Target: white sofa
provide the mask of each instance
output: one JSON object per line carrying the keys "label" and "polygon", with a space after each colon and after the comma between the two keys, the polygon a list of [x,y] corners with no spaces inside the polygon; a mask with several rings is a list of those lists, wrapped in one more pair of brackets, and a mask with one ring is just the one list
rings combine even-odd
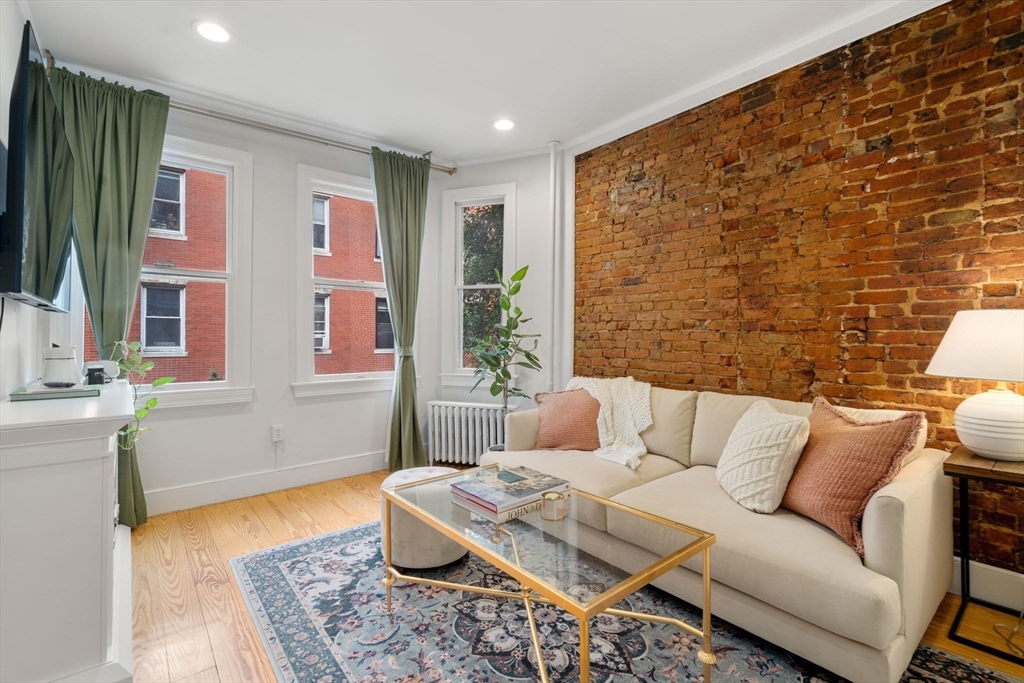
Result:
{"label": "white sofa", "polygon": [[[870,499],[862,523],[865,552],[863,560],[832,531],[814,521],[781,508],[768,516],[751,512],[734,502],[718,483],[714,469],[735,423],[758,397],[652,389],[653,426],[642,434],[649,451],[635,471],[583,451],[533,451],[539,424],[539,410],[513,412],[506,417],[506,452],[484,453],[481,464],[523,465],[570,480],[576,488],[714,533],[717,541],[712,550],[712,613],[850,680],[867,683],[898,682],[950,583],[952,568],[952,485],[941,469],[946,452],[924,448],[924,432],[898,476]],[[616,539],[606,560],[627,569],[641,569],[656,557],[646,548],[642,529],[630,524],[629,516],[580,507],[579,518]],[[702,605],[699,556],[661,577],[655,585],[696,606]],[[766,398],[780,412],[808,416],[812,405]],[[893,419],[897,411],[845,409],[861,420]]]}

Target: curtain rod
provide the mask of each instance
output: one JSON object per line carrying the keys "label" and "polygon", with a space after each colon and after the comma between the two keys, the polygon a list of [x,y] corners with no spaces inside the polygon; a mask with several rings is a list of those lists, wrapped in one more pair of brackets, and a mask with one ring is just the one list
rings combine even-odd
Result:
{"label": "curtain rod", "polygon": [[[215,119],[238,124],[268,132],[369,155],[372,151],[365,147],[316,135],[310,134],[225,113],[192,105],[171,101],[170,108],[176,110]],[[457,172],[457,168],[431,163],[430,168],[452,175]]]}
{"label": "curtain rod", "polygon": [[[177,102],[171,101],[169,105],[171,109],[247,126],[256,129],[281,135],[360,153],[370,155],[371,149],[350,143],[335,140],[241,117],[209,109]],[[453,175],[457,172],[458,168],[431,163],[429,168]],[[45,52],[47,75],[55,65],[55,60],[48,48]]]}

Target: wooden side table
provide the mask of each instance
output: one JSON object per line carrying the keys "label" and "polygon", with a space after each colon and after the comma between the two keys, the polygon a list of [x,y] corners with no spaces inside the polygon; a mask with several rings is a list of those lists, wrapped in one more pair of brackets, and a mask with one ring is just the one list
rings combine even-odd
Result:
{"label": "wooden side table", "polygon": [[956,634],[967,607],[971,602],[1018,617],[1017,611],[971,597],[970,590],[970,525],[969,520],[970,498],[968,484],[969,480],[985,481],[1024,488],[1024,462],[999,461],[976,455],[963,446],[959,446],[944,463],[944,474],[957,478],[959,483],[961,582],[961,601],[948,635],[949,639],[1018,664],[1024,664],[1024,658]]}

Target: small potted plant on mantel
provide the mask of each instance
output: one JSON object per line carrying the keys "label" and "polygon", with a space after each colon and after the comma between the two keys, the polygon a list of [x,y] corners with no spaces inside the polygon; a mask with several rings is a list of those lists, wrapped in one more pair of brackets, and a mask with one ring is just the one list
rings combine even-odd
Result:
{"label": "small potted plant on mantel", "polygon": [[[514,385],[512,371],[516,366],[538,371],[542,369],[535,352],[539,342],[540,334],[523,334],[517,331],[521,325],[532,319],[523,317],[523,311],[514,304],[514,298],[520,291],[529,266],[525,266],[513,274],[508,281],[502,279],[500,271],[495,270],[501,289],[500,304],[503,322],[495,325],[493,334],[488,334],[479,340],[472,353],[481,363],[473,375],[478,379],[470,391],[474,390],[485,380],[490,378],[491,382],[489,389],[491,396],[502,396],[502,416],[508,413],[508,401],[510,397],[529,397]],[[529,339],[533,340],[532,348],[527,349],[522,345]],[[504,450],[503,444],[493,446],[488,450]]]}
{"label": "small potted plant on mantel", "polygon": [[[140,396],[140,389],[146,385],[146,374],[156,366],[152,361],[144,361],[140,352],[141,346],[138,342],[121,341],[116,344],[114,356],[117,360],[121,377],[128,381],[132,389],[135,409],[133,420],[118,433],[119,446],[127,452],[133,448],[143,432],[150,428],[140,426],[141,422],[158,403],[158,398],[151,396],[154,389],[175,381],[176,377],[162,377],[152,380],[149,392]],[[140,399],[146,399],[143,405],[139,406]]]}

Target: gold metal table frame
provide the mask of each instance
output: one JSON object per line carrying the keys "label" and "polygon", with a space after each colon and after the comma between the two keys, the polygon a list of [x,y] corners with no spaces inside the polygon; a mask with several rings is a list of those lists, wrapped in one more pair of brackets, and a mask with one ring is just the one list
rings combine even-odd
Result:
{"label": "gold metal table frame", "polygon": [[[514,563],[453,529],[413,503],[394,493],[399,490],[464,475],[464,471],[457,474],[452,473],[382,489],[384,504],[382,544],[385,564],[385,575],[382,581],[386,591],[385,610],[389,617],[392,613],[392,587],[399,581],[523,601],[542,683],[549,681],[539,633],[533,614],[533,603],[554,604],[578,618],[580,626],[580,682],[589,681],[590,619],[601,613],[672,625],[701,640],[702,648],[696,655],[703,666],[705,683],[711,683],[711,667],[718,660],[711,648],[711,587],[710,550],[715,541],[715,535],[573,488],[573,494],[698,537],[696,541],[661,559],[606,591],[586,605],[562,591],[537,579],[519,565],[514,535],[499,525],[495,525],[495,535],[504,534],[511,538]],[[391,564],[391,504],[396,505],[516,579],[522,588],[519,593],[404,575]],[[703,592],[702,625],[699,629],[681,620],[663,616],[617,609],[612,606],[698,553],[703,554]],[[499,465],[489,465],[478,469],[498,469]]]}

